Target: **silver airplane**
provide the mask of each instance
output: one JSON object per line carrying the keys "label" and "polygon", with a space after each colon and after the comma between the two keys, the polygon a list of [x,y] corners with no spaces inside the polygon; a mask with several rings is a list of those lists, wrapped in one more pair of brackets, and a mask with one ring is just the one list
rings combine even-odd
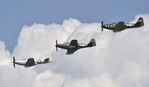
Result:
{"label": "silver airplane", "polygon": [[78,43],[78,41],[74,39],[75,40],[72,40],[69,44],[69,42],[62,44],[58,44],[57,39],[56,42],[56,51],[58,51],[58,48],[66,49],[67,51],[66,55],[67,54],[69,55],[72,54],[79,49],[84,48],[96,46],[96,42],[95,39],[91,39],[89,43],[88,44],[83,46],[82,43]]}
{"label": "silver airplane", "polygon": [[45,64],[50,62],[53,61],[49,58],[44,59],[44,61],[39,60],[37,61],[34,60],[34,58],[30,58],[23,60],[17,61],[16,62],[15,57],[13,57],[13,65],[15,69],[15,64],[24,66],[25,67],[29,67],[39,64]]}

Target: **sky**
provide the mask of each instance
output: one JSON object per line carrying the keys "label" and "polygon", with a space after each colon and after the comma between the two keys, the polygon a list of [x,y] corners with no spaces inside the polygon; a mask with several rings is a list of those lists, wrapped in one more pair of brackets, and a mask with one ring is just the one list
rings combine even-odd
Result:
{"label": "sky", "polygon": [[[76,1],[65,0],[61,1],[55,0],[37,0],[15,1],[17,0],[10,1],[4,0],[6,1],[0,1],[0,32],[0,78],[0,87],[148,87],[149,75],[149,37],[149,23],[148,2],[147,0],[137,1],[133,0],[129,1],[111,0],[86,0]],[[139,28],[128,29],[121,32],[115,33],[109,30],[104,30],[102,33],[100,28],[102,19],[106,23],[110,23],[120,21],[124,21],[128,22],[135,23],[139,17],[143,17],[144,21],[144,26]],[[77,39],[79,43],[88,43],[93,37],[96,41],[96,46],[91,48],[87,48],[81,49],[77,51],[71,55],[66,55],[66,50],[60,49],[56,53],[55,42],[57,39],[59,43],[69,42],[73,39]],[[47,64],[37,65],[32,67],[26,68],[22,66],[16,65],[15,70],[12,63],[12,56],[15,56],[16,60],[23,60],[31,57],[35,59],[35,60],[48,58],[49,56],[53,61]]]}
{"label": "sky", "polygon": [[17,37],[18,37],[21,30],[24,26],[30,26],[36,23],[47,24],[55,23],[58,24],[62,24],[65,19],[71,18],[75,18],[79,20],[81,22],[86,23],[99,22],[103,21],[106,23],[110,23],[114,22],[123,21],[129,22],[135,18],[135,15],[141,14],[145,14],[149,13],[148,6],[149,1],[147,0],[60,0],[62,1],[56,0],[27,0],[23,1],[13,0],[14,1],[6,0],[1,0],[0,3],[0,30],[0,40],[1,40],[6,43],[6,48],[12,53],[17,43]]}

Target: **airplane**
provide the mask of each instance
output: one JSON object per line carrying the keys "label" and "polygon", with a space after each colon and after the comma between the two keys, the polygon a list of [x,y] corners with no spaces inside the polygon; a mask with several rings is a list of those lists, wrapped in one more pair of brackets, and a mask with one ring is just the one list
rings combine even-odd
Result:
{"label": "airplane", "polygon": [[137,28],[143,26],[144,26],[144,22],[142,17],[139,17],[139,18],[136,23],[127,23],[121,22],[109,24],[103,24],[103,20],[101,23],[101,31],[103,31],[103,28],[110,30],[112,30],[114,32],[119,32],[123,30],[133,28]]}
{"label": "airplane", "polygon": [[63,44],[58,44],[57,39],[56,42],[56,51],[58,51],[58,48],[66,49],[67,51],[66,55],[67,54],[68,55],[72,54],[79,49],[84,48],[96,46],[96,43],[95,39],[91,39],[89,43],[86,45],[81,44],[83,43],[78,43],[78,41],[74,39],[73,40],[72,39],[70,43],[68,42],[67,42]]}
{"label": "airplane", "polygon": [[51,62],[51,60],[49,60],[49,58],[44,59],[44,61],[41,61],[40,59],[37,61],[34,60],[34,58],[29,58],[24,60],[18,61],[15,60],[15,57],[13,57],[13,65],[15,69],[15,64],[24,66],[25,67],[29,67],[39,64],[45,64]]}

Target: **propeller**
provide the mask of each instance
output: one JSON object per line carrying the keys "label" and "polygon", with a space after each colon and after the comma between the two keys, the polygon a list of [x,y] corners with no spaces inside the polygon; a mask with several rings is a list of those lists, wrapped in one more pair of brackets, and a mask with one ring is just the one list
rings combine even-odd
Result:
{"label": "propeller", "polygon": [[56,39],[56,52],[58,52],[58,46],[57,48],[58,43]]}
{"label": "propeller", "polygon": [[13,65],[15,69],[15,57],[13,57]]}
{"label": "propeller", "polygon": [[103,30],[103,20],[101,23],[101,33]]}

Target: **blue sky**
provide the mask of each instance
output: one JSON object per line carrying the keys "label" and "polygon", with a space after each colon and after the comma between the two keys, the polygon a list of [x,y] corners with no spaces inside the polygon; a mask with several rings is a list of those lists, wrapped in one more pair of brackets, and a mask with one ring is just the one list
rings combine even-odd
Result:
{"label": "blue sky", "polygon": [[60,24],[66,19],[72,17],[70,18],[75,18],[84,23],[86,23],[99,22],[103,20],[104,22],[108,23],[120,21],[124,21],[129,22],[129,21],[134,19],[137,14],[148,14],[149,12],[148,0],[26,0],[22,1],[16,0],[1,0],[0,3],[0,40],[6,43],[6,48],[11,52],[12,52],[17,42],[17,38],[23,26],[27,25],[30,26],[34,23],[40,23],[45,24],[56,23]]}

